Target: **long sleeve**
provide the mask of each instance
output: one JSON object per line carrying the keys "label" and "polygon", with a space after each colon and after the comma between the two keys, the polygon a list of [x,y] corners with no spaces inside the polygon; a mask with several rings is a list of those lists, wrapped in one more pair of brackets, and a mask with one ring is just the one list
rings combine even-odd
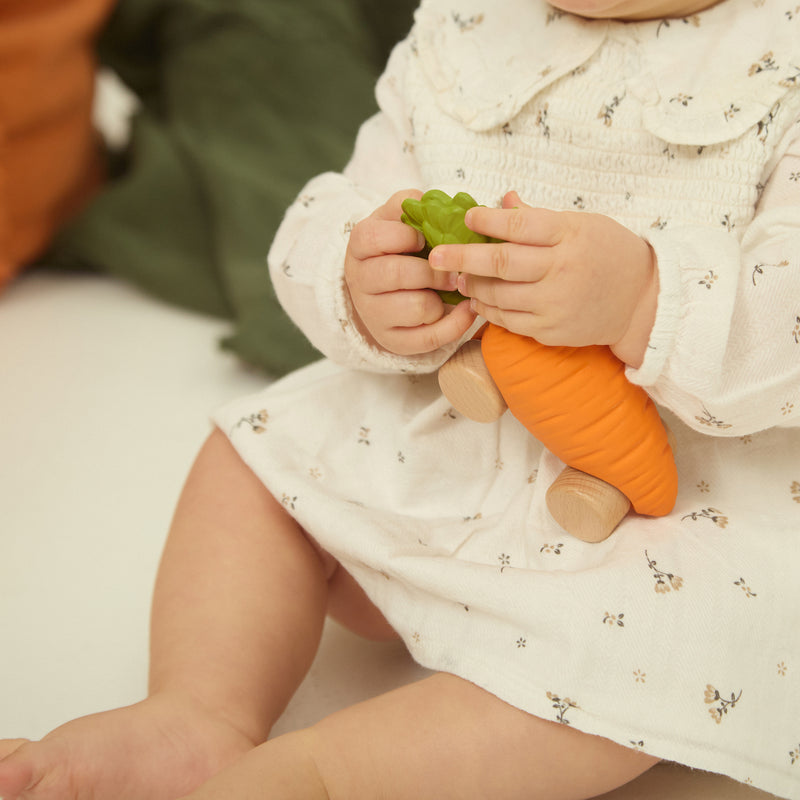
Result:
{"label": "long sleeve", "polygon": [[410,146],[410,123],[397,90],[403,79],[408,44],[400,44],[394,52],[376,90],[380,111],[361,126],[352,159],[342,173],[325,173],[311,180],[287,212],[275,238],[268,257],[270,273],[278,298],[289,315],[318,350],[336,363],[360,369],[383,372],[431,372],[438,368],[456,346],[418,357],[395,356],[374,346],[363,337],[353,321],[353,312],[344,277],[344,260],[350,231],[353,225],[371,213],[398,190],[422,187],[422,179]]}
{"label": "long sleeve", "polygon": [[696,430],[717,435],[742,435],[777,426],[800,426],[800,120],[792,129],[765,186],[754,218],[742,235],[722,224],[717,230],[656,231],[649,238],[658,256],[660,284],[659,307],[646,358],[640,370],[628,370],[629,379],[646,387],[656,400],[666,406]]}

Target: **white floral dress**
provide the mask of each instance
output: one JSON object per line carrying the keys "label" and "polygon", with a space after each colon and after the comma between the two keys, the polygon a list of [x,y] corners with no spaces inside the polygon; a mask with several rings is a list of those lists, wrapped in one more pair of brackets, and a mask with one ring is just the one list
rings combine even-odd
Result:
{"label": "white floral dress", "polygon": [[[800,6],[781,0],[728,0],[694,17],[632,24],[583,21],[536,0],[426,0],[408,39],[397,47],[377,88],[381,112],[365,123],[345,172],[312,180],[289,210],[269,255],[271,273],[283,305],[327,358],[217,412],[215,421],[286,509],[359,580],[423,666],[460,675],[526,711],[658,756],[731,776],[784,797],[800,798],[800,91]],[[411,187],[471,192],[480,202],[493,206],[512,187],[530,204],[608,214],[649,240],[659,258],[659,310],[643,366],[627,375],[654,397],[676,437],[680,487],[676,508],[665,518],[627,517],[607,542],[588,545],[569,536],[548,516],[544,493],[562,466],[508,414],[494,424],[477,424],[455,413],[438,389],[434,372],[453,349],[409,359],[378,352],[358,334],[343,284],[343,257],[350,228],[397,189]]]}

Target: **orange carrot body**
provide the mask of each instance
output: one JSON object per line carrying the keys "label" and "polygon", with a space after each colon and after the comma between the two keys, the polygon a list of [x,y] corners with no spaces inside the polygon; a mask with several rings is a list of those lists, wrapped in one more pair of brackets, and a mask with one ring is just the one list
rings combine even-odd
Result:
{"label": "orange carrot body", "polygon": [[677,493],[677,471],[666,431],[654,404],[644,390],[630,383],[624,375],[624,366],[606,346],[576,347],[543,346],[533,339],[512,333],[495,325],[487,325],[482,334],[481,350],[488,369],[514,416],[552,452],[566,464],[610,483],[626,495],[637,513],[653,516],[667,515],[673,508]]}

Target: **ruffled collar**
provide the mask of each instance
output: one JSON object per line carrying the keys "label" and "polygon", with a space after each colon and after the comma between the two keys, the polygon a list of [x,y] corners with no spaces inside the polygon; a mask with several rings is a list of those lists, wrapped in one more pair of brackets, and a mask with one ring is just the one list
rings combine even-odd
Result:
{"label": "ruffled collar", "polygon": [[488,130],[511,120],[533,97],[555,81],[586,63],[612,35],[626,38],[637,50],[642,71],[632,82],[632,89],[644,103],[643,122],[648,131],[672,143],[706,145],[735,138],[767,117],[776,103],[791,90],[800,88],[800,10],[793,1],[784,9],[782,0],[726,0],[690,18],[628,23],[588,20],[558,11],[543,0],[424,0],[416,15],[415,38],[422,66],[435,91],[440,108],[472,130]]}

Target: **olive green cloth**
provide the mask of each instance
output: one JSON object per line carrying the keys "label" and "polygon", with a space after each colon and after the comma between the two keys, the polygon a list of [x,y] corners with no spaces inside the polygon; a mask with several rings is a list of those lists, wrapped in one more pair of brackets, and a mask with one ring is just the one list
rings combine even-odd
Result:
{"label": "olive green cloth", "polygon": [[233,334],[223,343],[247,361],[277,376],[318,356],[278,306],[266,269],[266,254],[284,211],[310,177],[326,170],[341,170],[350,155],[359,124],[376,110],[373,87],[391,48],[410,29],[415,0],[181,0],[120,0],[99,44],[100,61],[114,70],[141,99],[121,172],[83,213],[58,235],[49,258],[60,267],[101,270],[121,276],[166,301],[233,320]]}

